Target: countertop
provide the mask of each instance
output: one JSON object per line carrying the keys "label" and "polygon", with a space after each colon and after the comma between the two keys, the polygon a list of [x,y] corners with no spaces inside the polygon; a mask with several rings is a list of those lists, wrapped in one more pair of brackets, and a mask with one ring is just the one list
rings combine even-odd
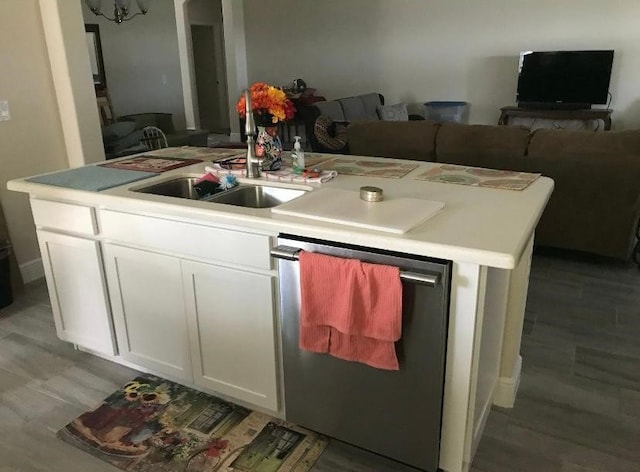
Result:
{"label": "countertop", "polygon": [[[201,176],[208,161],[170,171],[136,182],[97,192],[84,191],[29,182],[24,179],[16,179],[8,182],[7,189],[27,193],[36,198],[57,200],[109,209],[199,221],[204,224],[213,224],[276,234],[281,232],[321,239],[500,268],[511,269],[516,266],[553,190],[553,180],[543,176],[521,191],[422,181],[413,178],[437,164],[414,161],[403,161],[420,166],[400,179],[341,175],[324,184],[285,184],[263,179],[239,179],[240,183],[247,182],[278,186],[299,187],[312,191],[319,188],[336,188],[356,191],[363,185],[382,187],[386,198],[406,197],[440,201],[445,202],[445,209],[405,234],[396,234],[272,213],[270,209],[256,209],[135,192],[130,190],[182,175]],[[358,156],[333,156],[348,159],[358,159]],[[384,158],[360,157],[369,160],[384,160]]]}

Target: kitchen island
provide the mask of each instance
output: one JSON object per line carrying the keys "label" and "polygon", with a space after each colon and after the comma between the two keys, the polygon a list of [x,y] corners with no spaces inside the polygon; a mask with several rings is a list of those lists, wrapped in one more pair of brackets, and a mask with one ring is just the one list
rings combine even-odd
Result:
{"label": "kitchen island", "polygon": [[[552,190],[554,182],[541,176],[525,190],[517,191],[422,181],[413,178],[436,164],[424,163],[400,179],[341,175],[323,184],[292,184],[240,179],[241,184],[259,184],[308,190],[297,202],[321,188],[354,191],[365,185],[383,187],[386,199],[415,198],[445,202],[444,210],[402,235],[275,213],[267,208],[257,209],[136,192],[141,187],[183,176],[198,176],[204,173],[205,162],[170,171],[155,177],[97,192],[83,191],[19,180],[9,181],[8,188],[30,194],[58,335],[92,353],[286,417],[286,401],[281,392],[282,378],[277,291],[278,282],[277,261],[269,256],[278,235],[282,233],[423,257],[452,261],[439,468],[450,472],[467,471],[492,404],[512,406],[517,391],[521,362],[519,351],[534,230]],[[220,359],[233,359],[232,366]]]}

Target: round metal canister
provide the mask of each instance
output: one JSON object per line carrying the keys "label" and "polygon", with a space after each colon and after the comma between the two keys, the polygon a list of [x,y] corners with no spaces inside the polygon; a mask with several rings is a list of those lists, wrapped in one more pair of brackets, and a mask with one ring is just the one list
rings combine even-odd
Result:
{"label": "round metal canister", "polygon": [[360,199],[370,202],[379,202],[383,200],[383,189],[378,187],[370,186],[361,186],[360,189]]}

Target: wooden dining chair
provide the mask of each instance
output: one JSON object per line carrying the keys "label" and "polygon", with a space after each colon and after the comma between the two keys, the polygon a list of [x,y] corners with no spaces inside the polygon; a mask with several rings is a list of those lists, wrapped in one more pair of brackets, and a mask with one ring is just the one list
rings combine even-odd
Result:
{"label": "wooden dining chair", "polygon": [[106,126],[115,122],[115,116],[113,108],[107,88],[104,88],[100,90],[96,90],[96,98],[101,126]]}
{"label": "wooden dining chair", "polygon": [[150,151],[151,150],[159,149],[168,147],[168,144],[166,136],[163,131],[159,128],[154,126],[148,126],[143,128],[142,139],[141,137],[140,143],[147,147]]}

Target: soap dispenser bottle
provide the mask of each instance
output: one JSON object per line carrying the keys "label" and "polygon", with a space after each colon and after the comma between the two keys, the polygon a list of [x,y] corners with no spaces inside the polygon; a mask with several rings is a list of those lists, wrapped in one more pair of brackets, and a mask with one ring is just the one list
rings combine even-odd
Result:
{"label": "soap dispenser bottle", "polygon": [[295,141],[294,145],[294,149],[292,153],[292,169],[294,173],[299,175],[302,174],[305,168],[305,158],[300,141],[301,137],[299,136],[294,136]]}

